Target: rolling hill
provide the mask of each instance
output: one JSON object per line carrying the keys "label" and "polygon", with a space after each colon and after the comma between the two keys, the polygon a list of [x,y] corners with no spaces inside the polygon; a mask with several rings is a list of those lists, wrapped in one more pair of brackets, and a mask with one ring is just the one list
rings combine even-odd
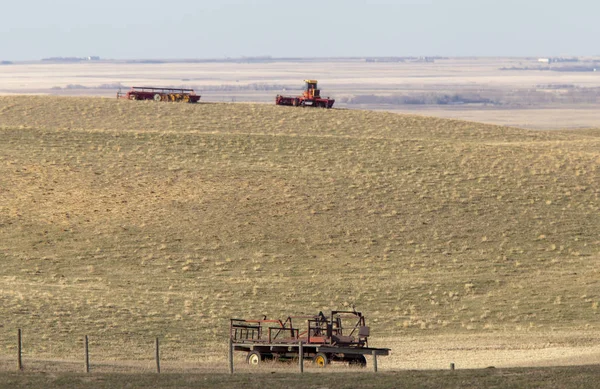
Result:
{"label": "rolling hill", "polygon": [[162,104],[108,99],[21,96],[0,98],[0,315],[0,347],[11,354],[17,327],[32,335],[27,342],[29,355],[67,358],[79,351],[82,334],[90,335],[104,358],[146,359],[153,336],[163,336],[165,358],[175,360],[201,359],[226,341],[229,317],[276,317],[354,306],[366,313],[375,338],[473,333],[481,334],[512,333],[530,334],[598,329],[600,242],[600,130],[532,131],[453,120],[367,111],[307,109],[248,104]]}

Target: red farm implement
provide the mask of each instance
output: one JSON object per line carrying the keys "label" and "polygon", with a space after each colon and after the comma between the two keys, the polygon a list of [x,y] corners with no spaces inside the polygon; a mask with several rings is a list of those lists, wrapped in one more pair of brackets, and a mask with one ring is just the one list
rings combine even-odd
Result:
{"label": "red farm implement", "polygon": [[196,103],[200,100],[201,96],[196,94],[193,89],[175,88],[136,87],[132,87],[127,93],[117,92],[117,98],[121,98],[131,100],[150,100],[168,102],[181,102]]}
{"label": "red farm implement", "polygon": [[326,98],[320,96],[320,91],[317,87],[317,80],[304,80],[305,84],[305,90],[301,96],[293,97],[278,95],[277,94],[275,102],[277,105],[294,106],[305,106],[327,108],[332,108],[335,100],[328,97]]}
{"label": "red farm implement", "polygon": [[284,320],[269,320],[265,318],[256,320],[230,319],[230,336],[233,349],[247,353],[246,361],[251,365],[258,365],[267,360],[275,360],[298,359],[301,352],[304,359],[311,359],[317,367],[325,367],[331,362],[342,362],[363,367],[367,364],[365,355],[389,355],[389,348],[373,348],[368,346],[368,338],[371,330],[366,326],[365,318],[360,312],[352,311],[332,311],[330,316],[325,316],[321,311],[318,315],[310,316],[291,316]]}

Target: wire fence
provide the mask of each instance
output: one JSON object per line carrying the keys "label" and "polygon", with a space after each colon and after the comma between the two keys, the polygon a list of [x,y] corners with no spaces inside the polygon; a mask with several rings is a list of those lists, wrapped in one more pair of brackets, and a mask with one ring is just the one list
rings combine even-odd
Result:
{"label": "wire fence", "polygon": [[[204,348],[204,354],[196,353],[186,354],[186,347],[198,349],[197,345],[182,345],[157,336],[144,339],[125,339],[121,342],[103,342],[101,335],[88,336],[88,335],[77,336],[67,345],[45,342],[42,336],[33,332],[27,332],[20,328],[15,330],[14,335],[9,343],[5,340],[2,345],[4,350],[0,355],[0,370],[39,371],[51,370],[88,372],[93,371],[115,372],[124,371],[152,371],[160,374],[165,364],[170,372],[195,371],[216,371],[227,372],[227,366],[225,362],[227,357],[225,344],[219,348],[222,352],[215,352],[215,346]],[[181,356],[194,357],[195,361],[186,360]]]}
{"label": "wire fence", "polygon": [[[197,361],[184,361],[173,357],[174,346],[170,346],[170,358],[164,359],[163,352],[163,343],[160,337],[154,337],[146,342],[145,355],[140,355],[139,350],[132,350],[131,358],[121,360],[107,357],[108,353],[106,347],[101,347],[98,336],[91,337],[87,335],[77,337],[78,350],[69,349],[68,357],[64,358],[64,351],[54,356],[47,353],[39,354],[26,348],[28,340],[35,340],[36,333],[27,334],[21,329],[16,329],[14,343],[5,349],[14,349],[14,354],[10,355],[0,356],[0,370],[82,372],[88,373],[93,372],[109,373],[120,372],[144,372],[161,374],[166,366],[168,372],[184,372],[188,373],[201,372],[228,373],[232,374],[237,371],[262,371],[266,368],[270,370],[276,368],[303,373],[307,362],[312,365],[304,356],[302,343],[298,343],[299,357],[287,363],[266,363],[260,368],[249,366],[243,353],[236,353],[232,341],[222,347],[219,353],[209,352]],[[377,357],[373,355],[372,363],[373,371],[377,372]],[[127,348],[120,350],[119,354],[127,356]],[[322,370],[315,367],[314,371]]]}

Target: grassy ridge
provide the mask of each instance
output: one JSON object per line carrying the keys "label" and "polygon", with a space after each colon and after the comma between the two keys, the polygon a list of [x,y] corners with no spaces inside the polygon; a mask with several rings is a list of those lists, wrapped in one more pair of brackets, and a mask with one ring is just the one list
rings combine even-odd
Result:
{"label": "grassy ridge", "polygon": [[366,311],[376,336],[411,334],[597,329],[600,212],[599,131],[539,132],[415,116],[359,111],[299,109],[251,104],[163,104],[96,99],[0,96],[0,297],[3,326],[0,330],[0,347],[11,352],[15,327],[37,335],[28,345],[35,355],[68,356],[80,347],[76,336],[90,334],[105,357],[147,358],[151,336],[166,336],[164,351],[166,359],[203,358],[207,351],[197,344],[217,344],[226,338],[228,317],[280,316],[351,306]]}

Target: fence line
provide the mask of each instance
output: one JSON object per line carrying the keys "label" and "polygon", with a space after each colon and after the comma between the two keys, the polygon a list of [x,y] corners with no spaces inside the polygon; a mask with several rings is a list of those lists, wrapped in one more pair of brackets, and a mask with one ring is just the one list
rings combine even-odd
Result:
{"label": "fence line", "polygon": [[[84,369],[84,373],[90,373],[91,369],[90,358],[90,339],[88,335],[83,335],[83,347]],[[17,331],[17,367],[19,371],[25,370],[23,362],[23,331],[19,328]],[[160,342],[159,337],[155,337],[153,355],[157,374],[161,374],[161,363]],[[234,374],[234,362],[235,350],[233,341],[229,338],[228,345],[228,370],[230,374]],[[304,373],[304,348],[301,341],[298,345],[299,349],[298,368],[299,373]],[[377,355],[373,352],[372,357],[374,373],[378,371]],[[78,364],[78,362],[71,360],[60,360],[59,363]],[[106,360],[101,359],[96,365],[107,365]],[[33,361],[39,362],[52,360],[38,359]],[[127,364],[121,365],[117,362],[116,366],[127,366]],[[454,367],[452,362],[451,368]]]}
{"label": "fence line", "polygon": [[[20,327],[17,331],[17,368],[20,372],[24,370],[23,357],[23,332]],[[84,369],[85,373],[90,373],[90,357],[89,336],[85,335],[83,338],[83,347]],[[154,344],[154,357],[156,365],[156,372],[159,373],[161,372],[160,356],[159,337],[156,337]],[[72,361],[64,361],[67,362],[74,362]]]}

